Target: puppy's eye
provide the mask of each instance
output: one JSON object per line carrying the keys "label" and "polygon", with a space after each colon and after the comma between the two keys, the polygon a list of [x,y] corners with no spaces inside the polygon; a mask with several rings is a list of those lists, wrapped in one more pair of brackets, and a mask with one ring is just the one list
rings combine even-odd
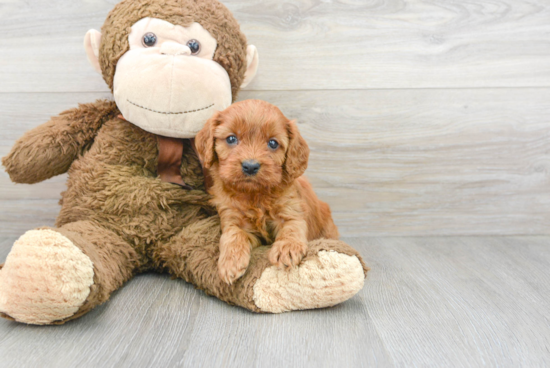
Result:
{"label": "puppy's eye", "polygon": [[199,53],[201,48],[200,43],[198,40],[192,39],[193,40],[189,40],[186,45],[190,48],[192,54],[195,55]]}
{"label": "puppy's eye", "polygon": [[150,47],[154,46],[157,42],[157,37],[154,33],[150,32],[149,32],[145,34],[142,39],[142,44],[146,47]]}
{"label": "puppy's eye", "polygon": [[230,135],[230,136],[226,138],[226,142],[230,145],[236,145],[238,142],[238,140],[236,136],[234,135]]}
{"label": "puppy's eye", "polygon": [[273,149],[274,150],[278,148],[279,147],[279,143],[276,140],[272,139],[270,140],[269,140],[268,144],[269,148]]}

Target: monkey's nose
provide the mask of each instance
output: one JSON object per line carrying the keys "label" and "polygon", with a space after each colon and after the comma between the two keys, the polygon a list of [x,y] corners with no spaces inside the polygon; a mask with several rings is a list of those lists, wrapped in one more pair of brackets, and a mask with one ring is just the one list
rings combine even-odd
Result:
{"label": "monkey's nose", "polygon": [[160,53],[164,55],[171,55],[175,56],[180,55],[185,55],[187,56],[191,55],[191,51],[189,47],[185,45],[175,42],[169,41],[165,41],[167,42],[163,42],[160,49]]}
{"label": "monkey's nose", "polygon": [[248,160],[243,162],[242,163],[242,170],[245,174],[249,176],[253,176],[256,175],[260,168],[261,164],[258,162],[254,160]]}

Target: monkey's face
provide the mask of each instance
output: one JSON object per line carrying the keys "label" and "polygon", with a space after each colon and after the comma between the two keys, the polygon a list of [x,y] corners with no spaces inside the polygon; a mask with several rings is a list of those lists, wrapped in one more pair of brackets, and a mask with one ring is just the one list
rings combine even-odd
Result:
{"label": "monkey's face", "polygon": [[214,111],[225,109],[232,101],[231,86],[228,74],[213,58],[217,45],[217,40],[197,22],[188,27],[177,26],[160,19],[144,18],[133,25],[129,37],[130,49],[119,59],[114,76],[114,98],[124,118],[145,130],[160,135],[181,138],[189,138],[194,137]]}
{"label": "monkey's face", "polygon": [[[112,84],[115,101],[125,119],[151,133],[176,138],[193,138],[214,112],[223,110],[232,103],[232,90],[239,90],[230,84],[235,78],[234,73],[243,73],[242,69],[238,70],[231,66],[227,69],[218,63],[216,58],[226,60],[226,53],[214,57],[218,44],[217,39],[199,23],[192,23],[188,26],[175,25],[167,21],[155,18],[148,17],[135,22],[130,29],[128,37],[128,50],[117,60]],[[103,72],[99,62],[99,49],[105,45],[113,47],[113,34],[108,35],[107,43],[103,42],[101,33],[91,29],[86,35],[84,44],[89,60],[99,73]],[[250,82],[256,73],[258,62],[258,54],[254,45],[247,45],[244,75],[239,80],[242,88]],[[129,6],[134,3],[122,1],[119,5]],[[227,49],[227,41],[220,47]]]}

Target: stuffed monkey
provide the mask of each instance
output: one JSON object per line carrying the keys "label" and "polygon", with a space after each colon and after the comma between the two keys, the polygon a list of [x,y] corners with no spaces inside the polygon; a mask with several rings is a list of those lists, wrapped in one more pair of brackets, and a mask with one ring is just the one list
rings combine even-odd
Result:
{"label": "stuffed monkey", "polygon": [[278,312],[331,306],[347,300],[362,288],[367,269],[357,251],[340,241],[322,239],[310,242],[307,255],[299,266],[289,269],[280,269],[269,264],[266,246],[254,249],[248,269],[244,276],[230,285],[220,280],[217,270],[220,222],[205,190],[205,177],[191,140],[214,112],[225,108],[234,101],[239,90],[253,78],[258,65],[258,55],[255,46],[248,46],[233,15],[217,0],[123,0],[110,12],[100,32],[88,31],[84,43],[90,62],[102,75],[114,95],[114,101],[99,100],[64,112],[23,135],[2,162],[14,182],[33,184],[68,171],[67,190],[62,194],[61,209],[54,228],[44,227],[28,231],[15,242],[0,272],[0,313],[3,317],[30,324],[60,324],[84,314],[109,299],[110,295],[135,275],[145,271],[165,272],[183,279],[219,299],[258,312]]}

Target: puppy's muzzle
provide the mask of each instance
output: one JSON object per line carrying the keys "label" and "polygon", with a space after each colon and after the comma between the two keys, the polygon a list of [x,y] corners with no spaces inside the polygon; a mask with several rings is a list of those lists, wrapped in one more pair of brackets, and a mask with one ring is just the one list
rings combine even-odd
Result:
{"label": "puppy's muzzle", "polygon": [[243,162],[242,163],[242,169],[243,173],[249,176],[253,176],[257,174],[260,168],[261,164],[258,162],[254,160],[248,160]]}

